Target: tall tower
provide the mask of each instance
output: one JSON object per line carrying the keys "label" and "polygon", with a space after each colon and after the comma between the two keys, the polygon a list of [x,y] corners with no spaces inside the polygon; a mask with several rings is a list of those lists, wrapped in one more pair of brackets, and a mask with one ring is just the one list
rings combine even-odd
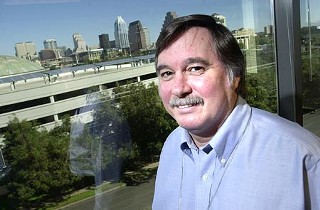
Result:
{"label": "tall tower", "polygon": [[109,35],[107,34],[100,34],[99,37],[99,44],[100,48],[104,48],[102,49],[106,50],[110,48]]}
{"label": "tall tower", "polygon": [[161,30],[167,26],[172,20],[178,17],[175,11],[171,12],[167,12],[165,18],[164,22],[162,26],[162,29]]}
{"label": "tall tower", "polygon": [[114,24],[114,29],[115,43],[117,48],[122,49],[126,48],[130,48],[128,36],[128,30],[127,26],[125,22],[122,18],[121,16],[118,16]]}
{"label": "tall tower", "polygon": [[16,43],[15,46],[16,55],[17,57],[26,59],[30,60],[36,57],[37,55],[35,44],[32,42],[19,42],[21,43]]}
{"label": "tall tower", "polygon": [[86,46],[86,44],[81,34],[79,33],[74,33],[73,36],[74,48],[74,52],[82,52],[87,51]]}
{"label": "tall tower", "polygon": [[131,49],[131,51],[139,51],[137,50],[142,49],[142,39],[143,31],[141,22],[139,20],[137,21],[131,22],[129,25],[129,34],[128,32],[129,41]]}
{"label": "tall tower", "polygon": [[144,37],[145,37],[146,49],[148,49],[151,45],[150,34],[148,28],[144,27],[141,29],[143,29]]}
{"label": "tall tower", "polygon": [[46,39],[48,40],[44,40],[43,45],[44,43],[44,49],[50,49],[54,50],[58,48],[57,45],[57,43],[55,39]]}

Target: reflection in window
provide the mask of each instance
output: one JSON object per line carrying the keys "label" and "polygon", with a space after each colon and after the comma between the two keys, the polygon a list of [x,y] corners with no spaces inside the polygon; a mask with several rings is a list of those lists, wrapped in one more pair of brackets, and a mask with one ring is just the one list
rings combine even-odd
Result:
{"label": "reflection in window", "polygon": [[308,129],[320,136],[319,123],[320,115],[319,111],[320,105],[320,58],[320,15],[319,17],[320,9],[320,2],[315,0],[300,0],[301,14],[301,46],[302,62],[303,84],[303,99],[304,121],[304,126]]}

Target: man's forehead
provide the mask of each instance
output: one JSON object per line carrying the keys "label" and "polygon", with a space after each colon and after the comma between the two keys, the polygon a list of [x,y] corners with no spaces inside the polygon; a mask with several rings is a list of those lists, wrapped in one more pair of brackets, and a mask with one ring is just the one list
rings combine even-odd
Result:
{"label": "man's forehead", "polygon": [[211,34],[208,29],[201,27],[193,27],[188,30],[171,41],[159,54],[159,56],[164,52],[173,47],[179,45],[179,47],[183,47],[185,49],[191,48],[195,49],[199,49],[204,48],[208,49],[212,48],[213,44],[213,39]]}

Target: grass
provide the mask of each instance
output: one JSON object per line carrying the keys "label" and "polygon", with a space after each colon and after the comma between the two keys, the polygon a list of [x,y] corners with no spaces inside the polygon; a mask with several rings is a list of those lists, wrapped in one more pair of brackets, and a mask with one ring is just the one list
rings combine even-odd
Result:
{"label": "grass", "polygon": [[[91,189],[87,189],[79,191],[68,196],[62,201],[61,202],[48,204],[47,207],[43,208],[43,210],[53,210],[61,208],[71,204],[74,203],[90,198],[95,196],[96,190],[97,189],[93,188]],[[118,182],[120,183],[107,183],[103,184],[99,187],[102,193],[119,187],[125,186],[126,184],[122,182]]]}

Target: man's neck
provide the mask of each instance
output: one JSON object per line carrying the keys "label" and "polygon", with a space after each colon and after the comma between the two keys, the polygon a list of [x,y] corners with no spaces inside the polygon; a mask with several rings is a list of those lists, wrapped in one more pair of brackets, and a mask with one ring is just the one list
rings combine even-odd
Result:
{"label": "man's neck", "polygon": [[212,136],[207,137],[203,137],[195,135],[191,133],[190,134],[190,135],[192,139],[192,140],[197,147],[200,148],[204,147],[212,138]]}

